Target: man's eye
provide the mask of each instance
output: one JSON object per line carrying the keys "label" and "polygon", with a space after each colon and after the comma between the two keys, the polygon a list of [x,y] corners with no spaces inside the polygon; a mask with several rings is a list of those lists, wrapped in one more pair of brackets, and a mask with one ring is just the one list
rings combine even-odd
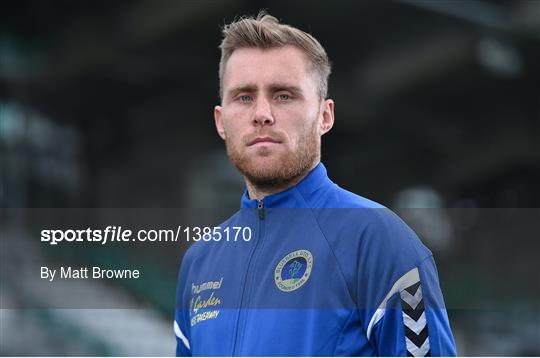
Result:
{"label": "man's eye", "polygon": [[278,94],[278,99],[282,101],[287,101],[291,99],[290,95],[286,94],[280,94],[279,96]]}
{"label": "man's eye", "polygon": [[239,100],[242,102],[247,102],[251,101],[251,96],[247,95],[243,95],[239,97]]}

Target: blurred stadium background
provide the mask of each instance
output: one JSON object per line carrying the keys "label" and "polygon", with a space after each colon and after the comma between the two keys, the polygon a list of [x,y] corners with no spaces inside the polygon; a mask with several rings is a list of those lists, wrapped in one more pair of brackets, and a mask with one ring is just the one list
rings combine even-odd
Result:
{"label": "blurred stadium background", "polygon": [[323,140],[323,160],[334,180],[343,187],[398,210],[434,251],[460,355],[540,355],[540,246],[538,238],[540,197],[540,0],[520,0],[282,1],[23,1],[2,2],[0,9],[0,190],[1,280],[0,355],[170,355],[174,353],[172,322],[176,270],[184,248],[157,247],[127,255],[119,250],[104,256],[85,249],[75,254],[84,262],[111,264],[150,258],[153,273],[135,287],[122,281],[117,285],[81,285],[79,295],[90,300],[113,300],[119,309],[31,309],[33,300],[41,295],[36,285],[21,285],[13,281],[30,282],[41,260],[62,261],[41,246],[28,227],[30,208],[225,208],[231,212],[237,207],[244,183],[226,159],[223,144],[215,132],[211,108],[218,103],[217,69],[219,57],[220,27],[241,14],[256,14],[262,7],[283,21],[310,32],[320,40],[333,62],[329,96],[336,101],[336,126]]}

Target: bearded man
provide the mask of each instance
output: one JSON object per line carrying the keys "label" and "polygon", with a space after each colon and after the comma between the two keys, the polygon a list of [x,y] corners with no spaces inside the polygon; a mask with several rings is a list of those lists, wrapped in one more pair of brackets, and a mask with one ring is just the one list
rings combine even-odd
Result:
{"label": "bearded man", "polygon": [[430,356],[453,356],[456,352],[432,254],[420,241],[412,230],[386,207],[340,188],[329,179],[321,161],[321,138],[334,125],[334,101],[327,98],[327,84],[331,68],[326,52],[314,37],[294,27],[282,24],[272,16],[262,13],[257,18],[245,17],[224,27],[219,70],[221,104],[214,108],[216,130],[225,143],[229,158],[243,176],[247,187],[241,200],[241,209],[220,226],[220,240],[226,229],[249,228],[250,235],[239,241],[204,240],[192,245],[184,256],[179,275],[174,327],[177,339],[177,355],[229,356]]}

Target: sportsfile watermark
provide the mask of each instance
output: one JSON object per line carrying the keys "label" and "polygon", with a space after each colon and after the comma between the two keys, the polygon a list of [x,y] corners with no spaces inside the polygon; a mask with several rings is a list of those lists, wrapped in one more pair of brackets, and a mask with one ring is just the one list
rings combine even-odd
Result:
{"label": "sportsfile watermark", "polygon": [[78,243],[82,242],[97,243],[103,245],[114,242],[178,242],[181,240],[188,242],[249,242],[253,237],[252,229],[248,226],[241,226],[223,227],[219,226],[211,227],[207,226],[203,227],[195,226],[191,227],[178,225],[175,229],[145,229],[133,230],[120,226],[108,226],[103,229],[93,229],[89,227],[85,229],[45,229],[41,230],[40,241],[52,245],[57,245],[60,243]]}

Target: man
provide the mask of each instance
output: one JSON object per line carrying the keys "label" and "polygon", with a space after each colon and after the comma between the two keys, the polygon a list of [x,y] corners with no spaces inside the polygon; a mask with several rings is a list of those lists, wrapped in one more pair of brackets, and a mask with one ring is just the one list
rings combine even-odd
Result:
{"label": "man", "polygon": [[406,225],[389,210],[378,204],[340,188],[329,179],[320,158],[321,138],[334,125],[334,102],[326,97],[330,64],[324,49],[311,35],[279,22],[272,16],[261,14],[256,18],[244,18],[225,26],[219,74],[221,105],[214,108],[217,133],[224,139],[229,158],[244,177],[247,188],[241,200],[242,209],[221,225],[222,229],[249,228],[250,239],[233,242],[199,242],[191,246],[184,256],[179,275],[175,321],[178,355],[307,356],[374,356],[402,356],[455,355],[455,347],[438,281],[432,254]]}

